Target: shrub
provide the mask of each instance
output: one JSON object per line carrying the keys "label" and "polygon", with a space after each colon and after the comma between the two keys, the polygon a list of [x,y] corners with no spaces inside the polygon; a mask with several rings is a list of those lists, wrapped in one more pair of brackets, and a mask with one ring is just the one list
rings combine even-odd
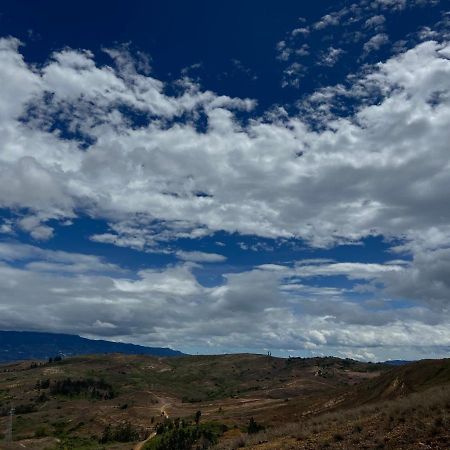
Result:
{"label": "shrub", "polygon": [[39,390],[42,389],[48,389],[50,385],[50,381],[49,379],[45,379],[43,380],[39,380],[36,382],[35,389]]}
{"label": "shrub", "polygon": [[36,438],[40,438],[45,437],[49,435],[47,428],[43,426],[39,426],[35,431],[35,436]]}
{"label": "shrub", "polygon": [[265,428],[263,425],[259,424],[255,421],[253,417],[251,417],[248,424],[247,429],[248,434],[255,434],[261,431],[265,430]]}
{"label": "shrub", "polygon": [[135,428],[128,422],[124,422],[113,427],[109,423],[105,428],[100,439],[100,443],[105,443],[113,441],[120,442],[130,442],[139,440],[140,436],[140,431]]}

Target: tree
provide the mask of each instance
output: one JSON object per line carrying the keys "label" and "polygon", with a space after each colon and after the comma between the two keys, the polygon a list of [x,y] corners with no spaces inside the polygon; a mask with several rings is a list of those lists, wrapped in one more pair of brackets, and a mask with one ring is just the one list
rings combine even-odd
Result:
{"label": "tree", "polygon": [[265,428],[263,425],[259,424],[255,421],[253,417],[251,417],[247,428],[247,432],[250,434],[254,434],[264,430]]}
{"label": "tree", "polygon": [[200,420],[201,416],[201,412],[202,411],[198,410],[195,415],[195,422],[198,427]]}

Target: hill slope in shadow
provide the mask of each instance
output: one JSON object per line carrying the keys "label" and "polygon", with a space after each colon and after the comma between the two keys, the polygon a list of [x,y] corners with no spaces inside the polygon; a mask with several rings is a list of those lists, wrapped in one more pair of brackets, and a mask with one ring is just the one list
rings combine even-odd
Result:
{"label": "hill slope in shadow", "polygon": [[46,359],[60,355],[63,356],[72,356],[88,354],[118,353],[131,354],[138,354],[158,356],[181,356],[181,352],[169,348],[147,347],[138,345],[100,340],[87,339],[76,335],[37,332],[15,331],[0,331],[0,363],[34,359]]}

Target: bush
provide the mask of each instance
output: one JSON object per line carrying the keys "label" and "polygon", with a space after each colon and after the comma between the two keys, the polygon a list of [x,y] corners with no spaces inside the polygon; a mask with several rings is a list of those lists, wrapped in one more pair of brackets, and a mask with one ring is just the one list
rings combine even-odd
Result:
{"label": "bush", "polygon": [[38,403],[43,403],[49,400],[49,399],[45,392],[41,392],[38,397],[37,397],[35,401]]}
{"label": "bush", "polygon": [[334,441],[336,442],[340,442],[344,440],[344,437],[339,433],[335,433],[333,436]]}
{"label": "bush", "polygon": [[132,426],[129,422],[124,422],[113,427],[109,424],[104,430],[101,438],[100,439],[100,443],[105,443],[113,441],[120,442],[131,442],[136,441],[140,439],[140,431]]}
{"label": "bush", "polygon": [[49,435],[48,430],[43,426],[39,426],[35,431],[35,437],[37,438],[41,438],[45,437]]}
{"label": "bush", "polygon": [[255,421],[253,417],[251,417],[248,424],[247,429],[248,434],[255,434],[261,431],[265,430],[265,428],[263,425],[259,424]]}
{"label": "bush", "polygon": [[35,389],[37,390],[44,389],[48,389],[50,385],[50,380],[48,379],[44,379],[46,380],[39,380],[36,382]]}

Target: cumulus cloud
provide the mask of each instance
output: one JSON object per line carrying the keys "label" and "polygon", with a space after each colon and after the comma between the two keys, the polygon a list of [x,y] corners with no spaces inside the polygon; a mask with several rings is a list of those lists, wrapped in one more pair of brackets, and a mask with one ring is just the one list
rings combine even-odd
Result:
{"label": "cumulus cloud", "polygon": [[[97,67],[89,53],[64,50],[38,72],[24,63],[14,40],[3,40],[1,72],[16,75],[8,77],[0,89],[3,119],[0,124],[2,145],[0,203],[3,207],[28,209],[33,213],[17,225],[43,239],[52,235],[45,220],[74,218],[78,211],[110,221],[111,231],[92,239],[142,248],[148,242],[178,236],[197,236],[220,230],[270,237],[301,237],[317,247],[355,240],[373,233],[414,239],[433,225],[446,235],[447,164],[445,143],[448,139],[450,61],[445,56],[449,46],[430,41],[376,66],[359,80],[354,80],[351,94],[367,99],[351,118],[335,120],[332,116],[320,132],[313,131],[302,117],[254,118],[244,127],[234,114],[233,108],[248,110],[252,101],[223,97],[191,87],[178,97],[168,97],[162,93],[162,83],[129,70]],[[76,113],[70,119],[72,127],[93,138],[87,149],[80,149],[78,139],[65,139],[45,128],[41,120],[51,120],[55,108],[66,108],[68,102]],[[161,117],[136,127],[114,107],[123,103]],[[195,116],[200,107],[207,116],[207,130],[200,131],[195,128]],[[193,120],[185,122],[166,122],[188,107]],[[94,101],[96,111],[85,111],[87,100]],[[41,101],[47,91],[53,92],[54,100]],[[377,91],[377,104],[370,104],[371,93]],[[8,96],[11,89],[18,92],[13,102]],[[38,118],[28,120],[30,108]],[[14,88],[8,85],[15,80],[21,80]]]}
{"label": "cumulus cloud", "polygon": [[322,55],[320,62],[320,64],[328,66],[334,66],[344,52],[344,50],[338,48],[330,47],[329,47],[326,52]]}
{"label": "cumulus cloud", "polygon": [[[277,349],[285,353],[324,354],[349,352],[374,359],[394,358],[401,354],[417,357],[423,354],[443,355],[450,345],[448,315],[427,312],[424,308],[413,305],[397,310],[381,298],[376,302],[359,302],[346,299],[343,290],[302,284],[301,279],[320,274],[354,273],[350,267],[324,261],[306,262],[295,267],[271,265],[236,274],[225,274],[224,282],[216,287],[204,287],[194,278],[192,264],[186,263],[159,269],[144,269],[134,277],[107,264],[95,256],[43,250],[38,247],[15,243],[3,243],[0,247],[0,329],[40,329],[127,340],[155,345],[168,345],[185,350],[200,348],[204,351]],[[362,278],[379,277],[395,271],[382,265],[360,266],[357,271]],[[401,264],[396,270],[404,271]]]}
{"label": "cumulus cloud", "polygon": [[411,265],[395,274],[387,274],[384,280],[389,294],[398,297],[413,299],[440,313],[449,314],[450,310],[450,248],[439,249],[417,252]]}
{"label": "cumulus cloud", "polygon": [[41,271],[64,272],[80,273],[87,272],[121,272],[122,270],[116,265],[104,261],[98,256],[49,250],[30,245],[23,244],[16,242],[0,242],[0,261],[13,262],[20,262],[27,265],[26,267]]}
{"label": "cumulus cloud", "polygon": [[336,13],[327,14],[323,16],[320,20],[313,25],[313,28],[320,30],[325,28],[329,26],[335,26],[339,25],[339,22],[342,15],[340,12],[334,12]]}
{"label": "cumulus cloud", "polygon": [[287,67],[283,72],[283,78],[281,84],[283,88],[289,86],[297,88],[300,86],[300,79],[305,75],[306,69],[303,65],[297,62],[294,62]]}
{"label": "cumulus cloud", "polygon": [[180,259],[185,261],[189,261],[201,263],[207,263],[222,262],[228,259],[224,255],[213,253],[209,253],[197,251],[177,251],[176,256]]}
{"label": "cumulus cloud", "polygon": [[[382,9],[402,10],[406,8],[407,4],[407,0],[374,0],[373,5],[373,7],[378,7]],[[417,3],[421,3],[421,1],[418,1],[414,0],[410,2],[412,4]]]}
{"label": "cumulus cloud", "polygon": [[383,26],[386,20],[384,16],[382,15],[376,15],[369,18],[365,21],[365,27],[370,28],[380,29],[381,26]]}
{"label": "cumulus cloud", "polygon": [[[164,251],[161,244],[180,238],[195,238],[221,231],[273,238],[301,238],[312,247],[328,247],[341,243],[356,243],[366,236],[380,235],[402,241],[393,251],[411,254],[411,263],[367,264],[323,261],[261,267],[239,274],[225,274],[225,283],[213,288],[203,287],[192,274],[193,262],[221,262],[223,255],[181,251],[177,255],[184,263],[161,269],[146,269],[133,277],[95,256],[55,253],[9,243],[0,246],[0,328],[41,328],[123,338],[186,348],[204,342],[212,348],[279,348],[348,351],[380,357],[390,348],[426,347],[440,355],[448,344],[448,251],[450,236],[448,143],[450,139],[450,44],[429,40],[349,78],[351,86],[332,86],[311,95],[311,112],[322,116],[317,128],[308,114],[290,115],[280,108],[260,117],[251,113],[256,101],[229,97],[203,90],[188,79],[178,81],[179,94],[169,95],[165,85],[121,50],[109,51],[115,62],[101,67],[89,51],[64,50],[53,54],[40,68],[24,62],[17,39],[9,38],[0,40],[0,207],[9,209],[13,217],[2,224],[1,232],[27,231],[36,241],[52,238],[52,220],[66,223],[81,214],[107,221],[108,231],[91,236],[91,240],[149,251]],[[339,276],[361,285],[344,289],[312,285],[315,279]],[[346,115],[336,115],[330,106],[339,95],[355,101],[355,108]],[[378,303],[353,302],[346,296],[370,291]],[[397,310],[391,305],[404,299],[411,303]],[[53,130],[54,122],[64,123],[65,132]],[[298,79],[301,68],[293,68],[292,80]]]}
{"label": "cumulus cloud", "polygon": [[[287,33],[282,41],[278,45],[278,59],[289,65],[300,62],[297,51],[299,45],[310,45],[315,50],[308,52],[311,56],[307,64],[319,64],[331,67],[335,64],[324,64],[324,56],[327,52],[325,46],[329,47],[329,42],[333,41],[333,47],[342,49],[344,52],[355,53],[354,44],[365,41],[360,58],[364,59],[370,53],[378,51],[389,42],[386,30],[399,21],[408,22],[410,30],[406,30],[404,35],[406,39],[393,44],[393,50],[413,48],[419,40],[436,39],[449,39],[449,27],[448,12],[440,11],[442,18],[430,27],[426,26],[416,30],[405,14],[411,10],[416,9],[418,14],[421,14],[420,9],[429,8],[430,15],[437,10],[440,0],[361,0],[357,2],[336,2],[335,9],[331,10],[317,21],[309,25],[302,22],[302,27],[296,28]],[[344,71],[348,69],[343,65]],[[392,17],[396,22],[390,20]],[[318,59],[313,57],[319,55]]]}
{"label": "cumulus cloud", "polygon": [[365,54],[367,54],[373,51],[375,51],[379,50],[382,46],[387,44],[389,42],[389,38],[387,34],[383,33],[379,33],[372,37],[364,44],[363,49]]}

